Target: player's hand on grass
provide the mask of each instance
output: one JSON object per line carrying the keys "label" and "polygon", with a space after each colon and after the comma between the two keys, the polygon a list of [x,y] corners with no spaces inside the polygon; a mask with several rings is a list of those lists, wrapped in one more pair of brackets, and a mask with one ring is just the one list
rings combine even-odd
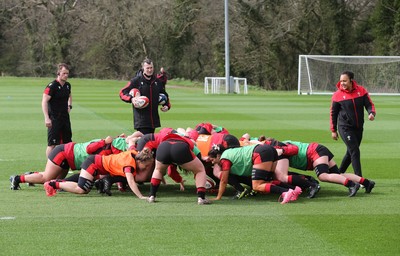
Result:
{"label": "player's hand on grass", "polygon": [[185,189],[184,182],[185,184],[186,180],[182,180],[180,183],[180,191],[184,191]]}

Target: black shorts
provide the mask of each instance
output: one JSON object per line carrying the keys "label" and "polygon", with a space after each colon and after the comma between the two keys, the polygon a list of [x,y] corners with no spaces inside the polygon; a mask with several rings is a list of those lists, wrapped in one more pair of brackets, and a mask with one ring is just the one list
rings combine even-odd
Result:
{"label": "black shorts", "polygon": [[278,156],[277,152],[275,148],[269,145],[265,144],[261,144],[259,145],[258,145],[254,148],[252,160],[253,160],[253,164],[257,164],[265,162],[274,162],[278,160]]}
{"label": "black shorts", "polygon": [[52,126],[48,129],[47,133],[48,141],[48,146],[51,146],[68,143],[72,141],[72,132],[71,125],[69,117],[64,117],[62,118],[52,119]]}
{"label": "black shorts", "polygon": [[328,160],[331,161],[334,156],[332,152],[326,147],[323,145],[319,144],[315,150],[317,154],[321,157],[324,156],[328,156]]}
{"label": "black shorts", "polygon": [[158,146],[156,156],[156,160],[164,164],[172,164],[181,165],[190,162],[196,158],[196,157],[193,152],[190,148],[189,144],[183,141],[168,140],[163,142]]}
{"label": "black shorts", "polygon": [[48,159],[56,165],[61,167],[61,168],[66,170],[70,169],[70,167],[68,163],[67,158],[65,154],[64,148],[64,144],[60,144],[62,145],[57,145],[54,149],[53,148],[49,154]]}
{"label": "black shorts", "polygon": [[85,170],[94,177],[98,175],[105,175],[109,173],[107,172],[106,172],[102,164],[102,156],[100,155],[89,155],[83,163],[82,163],[81,167],[84,171]]}

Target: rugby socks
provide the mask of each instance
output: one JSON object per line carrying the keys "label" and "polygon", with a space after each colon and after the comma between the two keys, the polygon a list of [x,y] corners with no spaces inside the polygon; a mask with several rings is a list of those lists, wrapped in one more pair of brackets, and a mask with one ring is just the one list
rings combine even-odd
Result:
{"label": "rugby socks", "polygon": [[16,178],[17,182],[24,183],[26,182],[25,177],[27,175],[40,173],[38,172],[25,172],[27,173],[20,175],[18,175],[14,178]]}
{"label": "rugby socks", "polygon": [[25,177],[24,176],[26,175],[16,175],[14,179],[17,183],[25,183]]}
{"label": "rugby socks", "polygon": [[280,186],[275,185],[271,183],[266,183],[265,186],[265,193],[267,193],[282,194],[284,192],[288,191],[288,188],[284,188]]}
{"label": "rugby socks", "polygon": [[152,178],[151,179],[150,195],[150,196],[154,196],[155,197],[161,182],[161,180],[160,179]]}
{"label": "rugby socks", "polygon": [[295,185],[294,187],[293,185],[286,183],[276,180],[274,180],[270,183],[273,185],[279,186],[285,188],[291,189],[295,189]]}
{"label": "rugby socks", "polygon": [[315,185],[315,184],[309,181],[302,175],[289,175],[288,178],[288,183],[294,185],[294,186],[298,186],[302,188],[303,189],[309,188],[310,186],[314,187]]}
{"label": "rugby socks", "polygon": [[205,199],[205,195],[206,189],[203,187],[198,187],[197,190],[197,194],[199,198]]}
{"label": "rugby socks", "polygon": [[368,187],[370,185],[370,181],[369,180],[362,177],[361,176],[359,183],[363,185],[364,187]]}
{"label": "rugby socks", "polygon": [[348,179],[346,179],[343,185],[347,187],[350,187],[354,186],[355,183],[352,181]]}

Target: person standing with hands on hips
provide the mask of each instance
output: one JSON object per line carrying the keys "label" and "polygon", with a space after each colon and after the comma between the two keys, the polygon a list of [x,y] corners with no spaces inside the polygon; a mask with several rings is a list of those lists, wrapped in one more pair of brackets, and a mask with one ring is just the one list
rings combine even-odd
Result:
{"label": "person standing with hands on hips", "polygon": [[45,125],[48,130],[47,134],[48,140],[48,145],[46,149],[46,156],[48,156],[50,152],[56,145],[68,143],[72,141],[72,132],[70,118],[69,114],[72,108],[72,103],[71,84],[67,80],[69,76],[69,66],[64,63],[59,63],[57,69],[57,78],[46,86],[42,99],[42,109],[45,121]]}
{"label": "person standing with hands on hips", "polygon": [[354,80],[354,74],[349,71],[344,71],[340,77],[340,81],[336,84],[337,90],[332,97],[330,113],[330,127],[333,139],[338,140],[338,131],[340,136],[346,145],[347,150],[339,169],[341,173],[345,173],[351,163],[355,174],[362,177],[362,171],[360,157],[360,146],[363,136],[364,114],[364,107],[368,113],[368,119],[372,122],[375,118],[376,112],[375,107],[369,95],[368,91]]}
{"label": "person standing with hands on hips", "polygon": [[[154,133],[156,128],[160,127],[161,125],[158,109],[159,104],[163,106],[159,109],[164,112],[168,111],[171,107],[168,94],[165,89],[165,86],[167,82],[167,75],[162,67],[159,74],[155,75],[153,61],[146,57],[142,63],[141,72],[138,72],[136,76],[128,82],[126,86],[120,90],[119,96],[123,102],[132,103],[133,110],[134,128],[144,134]],[[146,96],[148,99],[148,105],[142,106],[138,103],[138,96]],[[159,102],[162,95],[165,97],[163,102]]]}

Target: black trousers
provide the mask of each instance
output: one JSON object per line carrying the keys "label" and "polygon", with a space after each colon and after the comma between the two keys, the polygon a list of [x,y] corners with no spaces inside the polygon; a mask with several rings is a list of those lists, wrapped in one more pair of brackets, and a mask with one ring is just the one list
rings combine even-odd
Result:
{"label": "black trousers", "polygon": [[338,129],[339,133],[347,148],[346,153],[343,158],[342,162],[339,169],[341,173],[345,173],[351,163],[355,174],[362,177],[361,159],[360,152],[360,145],[362,140],[363,134],[363,129],[350,129],[347,127],[339,126]]}

